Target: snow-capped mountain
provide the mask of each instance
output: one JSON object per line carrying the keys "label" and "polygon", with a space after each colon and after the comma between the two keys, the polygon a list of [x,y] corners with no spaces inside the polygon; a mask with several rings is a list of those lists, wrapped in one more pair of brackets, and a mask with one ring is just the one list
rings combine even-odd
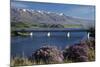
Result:
{"label": "snow-capped mountain", "polygon": [[94,21],[90,20],[86,20],[77,18],[72,18],[74,17],[67,16],[63,13],[58,13],[43,11],[39,10],[27,9],[11,8],[11,22],[25,22],[29,23],[27,22],[32,23],[40,23],[55,24],[80,24],[84,25],[93,24],[94,26]]}

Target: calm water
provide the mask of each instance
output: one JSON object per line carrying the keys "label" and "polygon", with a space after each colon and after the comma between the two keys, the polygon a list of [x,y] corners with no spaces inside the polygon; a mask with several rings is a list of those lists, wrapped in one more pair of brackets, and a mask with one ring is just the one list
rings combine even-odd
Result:
{"label": "calm water", "polygon": [[47,32],[33,32],[33,36],[21,37],[22,36],[12,37],[11,40],[11,56],[14,56],[19,55],[20,56],[24,53],[25,56],[30,56],[32,52],[44,45],[54,45],[61,49],[63,49],[67,46],[65,45],[73,45],[75,43],[81,42],[79,41],[87,37],[87,33],[85,32],[74,32],[70,33],[70,36],[72,37],[68,38],[67,36],[67,32],[51,32],[50,31],[51,35],[50,37],[47,36]]}

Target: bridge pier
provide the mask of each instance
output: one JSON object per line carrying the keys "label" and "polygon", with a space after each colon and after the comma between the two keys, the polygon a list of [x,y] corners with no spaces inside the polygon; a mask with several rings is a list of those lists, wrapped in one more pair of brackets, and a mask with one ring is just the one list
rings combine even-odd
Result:
{"label": "bridge pier", "polygon": [[70,32],[68,32],[67,35],[68,38],[70,38]]}
{"label": "bridge pier", "polygon": [[33,32],[30,32],[30,36],[32,37],[33,36]]}
{"label": "bridge pier", "polygon": [[87,37],[89,40],[90,36],[90,32],[87,32]]}
{"label": "bridge pier", "polygon": [[47,36],[50,37],[51,35],[50,31],[49,33],[48,31]]}

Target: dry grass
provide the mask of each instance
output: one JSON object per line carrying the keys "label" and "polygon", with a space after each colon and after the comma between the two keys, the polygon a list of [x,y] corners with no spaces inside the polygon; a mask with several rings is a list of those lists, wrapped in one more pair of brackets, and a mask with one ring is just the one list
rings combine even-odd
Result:
{"label": "dry grass", "polygon": [[26,58],[14,57],[16,58],[11,59],[11,66],[22,66],[33,65],[35,63],[33,63]]}

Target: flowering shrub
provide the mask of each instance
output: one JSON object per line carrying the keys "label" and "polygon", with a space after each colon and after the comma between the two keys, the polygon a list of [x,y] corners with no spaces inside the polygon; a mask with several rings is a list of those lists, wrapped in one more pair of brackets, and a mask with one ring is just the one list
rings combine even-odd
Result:
{"label": "flowering shrub", "polygon": [[74,62],[84,62],[88,61],[88,56],[87,58],[88,52],[88,48],[86,47],[89,47],[84,44],[76,44],[71,46],[70,46],[63,51],[64,58],[67,60],[70,60]]}
{"label": "flowering shrub", "polygon": [[45,46],[41,47],[41,48],[36,50],[32,55],[32,58],[38,63],[40,63],[42,60],[42,62],[47,64],[50,63],[62,63],[63,61],[63,55],[60,50],[56,49],[58,48],[54,46]]}

